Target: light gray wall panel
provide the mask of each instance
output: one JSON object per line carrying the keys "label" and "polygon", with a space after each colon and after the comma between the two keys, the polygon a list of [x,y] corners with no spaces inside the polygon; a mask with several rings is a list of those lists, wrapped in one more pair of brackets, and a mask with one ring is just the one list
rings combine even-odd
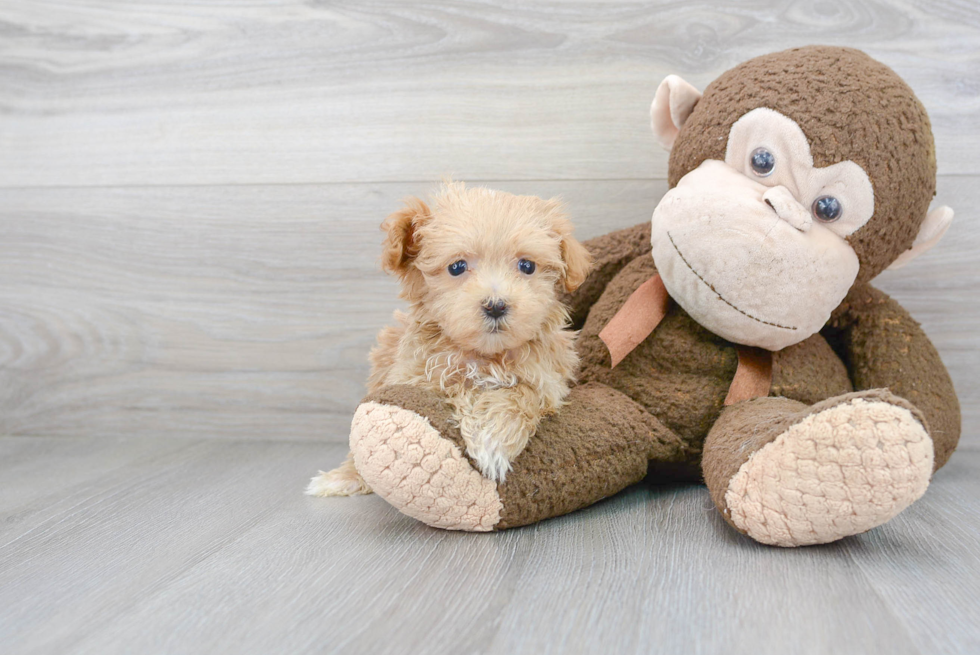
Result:
{"label": "light gray wall panel", "polygon": [[[427,193],[436,183],[0,190],[0,364],[0,434],[171,435],[346,440],[350,415],[364,392],[368,353],[376,333],[398,306],[397,285],[379,270],[380,222],[406,195]],[[963,209],[943,243],[920,260],[881,277],[881,286],[898,297],[925,327],[949,365],[965,408],[967,439],[978,438],[980,397],[978,339],[980,276],[975,254],[980,248],[980,232],[970,210],[980,204],[980,177],[942,177],[937,201]],[[563,196],[583,238],[646,221],[666,187],[662,181],[564,182],[488,182],[511,192]]]}
{"label": "light gray wall panel", "polygon": [[484,179],[644,179],[665,177],[666,157],[654,153],[646,115],[656,86],[668,73],[681,74],[701,88],[721,72],[750,57],[795,46],[818,43],[859,47],[897,69],[923,99],[935,122],[942,173],[979,173],[975,153],[980,151],[980,6],[970,0],[874,2],[849,0],[797,1],[604,3],[451,2],[243,3],[196,0],[184,3],[58,0],[0,4],[0,23],[5,25],[0,52],[0,186],[177,184],[302,183],[427,180],[449,173]]}

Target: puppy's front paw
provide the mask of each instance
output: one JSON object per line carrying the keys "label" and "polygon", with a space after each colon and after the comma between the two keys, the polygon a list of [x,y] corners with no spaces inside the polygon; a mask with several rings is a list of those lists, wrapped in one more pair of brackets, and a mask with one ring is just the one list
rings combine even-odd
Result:
{"label": "puppy's front paw", "polygon": [[329,472],[320,471],[318,475],[312,478],[305,491],[306,495],[323,497],[363,495],[373,493],[370,488],[353,467],[345,464]]}
{"label": "puppy's front paw", "polygon": [[487,479],[499,483],[504,483],[507,474],[511,469],[511,460],[507,453],[507,448],[498,441],[487,435],[479,435],[467,448],[467,453],[476,463],[480,471]]}

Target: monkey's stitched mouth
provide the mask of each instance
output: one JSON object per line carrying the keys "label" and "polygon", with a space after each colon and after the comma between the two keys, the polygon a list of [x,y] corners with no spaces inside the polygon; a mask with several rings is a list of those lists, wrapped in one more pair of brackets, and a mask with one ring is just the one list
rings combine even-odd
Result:
{"label": "monkey's stitched mouth", "polygon": [[757,322],[767,325],[782,329],[791,330],[797,330],[797,327],[787,326],[764,320],[754,316],[744,311],[726,299],[697,271],[693,267],[686,259],[684,255],[678,248],[669,231],[667,233],[668,239],[682,261],[697,277],[702,283],[724,303],[745,316]]}

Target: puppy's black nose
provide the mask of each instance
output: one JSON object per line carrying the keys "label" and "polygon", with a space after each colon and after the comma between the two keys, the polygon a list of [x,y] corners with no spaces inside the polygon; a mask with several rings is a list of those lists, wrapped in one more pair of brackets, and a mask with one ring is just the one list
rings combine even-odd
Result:
{"label": "puppy's black nose", "polygon": [[505,315],[507,311],[507,306],[505,302],[501,300],[496,300],[488,299],[483,302],[483,310],[487,316],[493,319],[498,319]]}

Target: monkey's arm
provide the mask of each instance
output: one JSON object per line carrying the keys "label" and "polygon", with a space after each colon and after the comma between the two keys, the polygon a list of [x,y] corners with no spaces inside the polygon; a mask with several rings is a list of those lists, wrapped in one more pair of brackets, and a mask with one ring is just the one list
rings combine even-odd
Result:
{"label": "monkey's arm", "polygon": [[945,464],[958,443],[961,426],[960,407],[951,379],[937,351],[917,322],[897,302],[881,291],[867,284],[852,289],[822,332],[845,362],[856,391],[877,388],[888,388],[891,392],[912,402],[925,415],[935,448],[935,470]]}
{"label": "monkey's arm", "polygon": [[594,257],[594,265],[592,271],[582,285],[575,292],[562,294],[561,301],[569,307],[574,328],[579,329],[584,323],[589,310],[601,295],[609,281],[627,264],[639,256],[650,253],[651,249],[651,225],[649,221],[644,223],[587,240],[583,244]]}

